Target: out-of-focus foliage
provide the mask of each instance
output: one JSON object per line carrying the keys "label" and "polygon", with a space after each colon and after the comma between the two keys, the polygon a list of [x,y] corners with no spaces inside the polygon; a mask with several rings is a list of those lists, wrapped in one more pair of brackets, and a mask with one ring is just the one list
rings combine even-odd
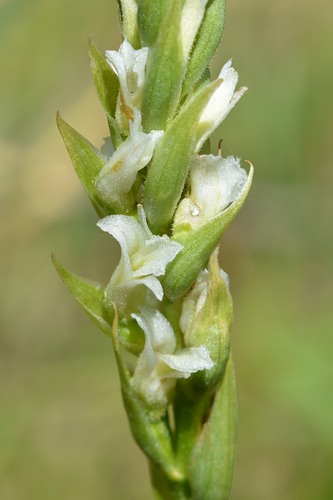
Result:
{"label": "out-of-focus foliage", "polygon": [[[119,257],[119,249],[95,227],[96,217],[74,173],[55,124],[56,110],[97,147],[101,146],[100,137],[108,134],[108,127],[94,91],[87,52],[87,35],[92,32],[100,50],[119,48],[120,38],[116,6],[112,1],[5,0],[0,3],[1,84],[0,95],[1,224],[0,411],[0,497],[5,500],[150,499],[145,460],[130,438],[121,399],[110,340],[99,332],[70,297],[51,265],[50,253],[54,250],[61,261],[74,272],[106,284]],[[249,91],[215,135],[212,151],[216,155],[218,138],[223,138],[222,155],[234,154],[253,161],[257,175],[245,207],[226,233],[220,254],[221,266],[230,274],[235,313],[232,337],[239,392],[240,419],[235,482],[231,500],[330,500],[333,496],[333,408],[331,390],[333,239],[331,228],[333,170],[330,149],[333,126],[330,99],[333,76],[330,26],[333,8],[328,0],[317,3],[302,0],[275,2],[237,0],[228,3],[223,43],[214,61],[213,76],[217,75],[222,63],[232,56],[241,77],[239,85],[248,85]]]}

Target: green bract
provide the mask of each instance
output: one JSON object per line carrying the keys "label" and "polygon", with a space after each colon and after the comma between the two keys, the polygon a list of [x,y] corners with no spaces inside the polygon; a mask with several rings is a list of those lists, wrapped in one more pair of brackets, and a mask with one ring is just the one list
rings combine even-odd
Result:
{"label": "green bract", "polygon": [[149,52],[146,79],[143,97],[143,123],[145,131],[165,129],[167,122],[173,117],[180,97],[182,78],[184,71],[184,65],[180,49],[180,25],[182,0],[171,0],[169,8],[161,25],[156,39]]}
{"label": "green bract", "polygon": [[173,238],[184,246],[183,248],[172,262],[168,265],[164,282],[164,289],[166,294],[170,300],[175,301],[189,290],[197,277],[201,269],[207,261],[209,256],[216,246],[224,232],[240,210],[245,200],[251,185],[253,174],[253,168],[251,167],[247,182],[239,198],[220,214],[214,217],[211,221],[200,227],[192,231],[185,231],[174,235]]}
{"label": "green bract", "polygon": [[149,224],[154,232],[161,233],[168,231],[172,222],[174,212],[181,196],[187,176],[190,163],[196,151],[196,129],[202,111],[219,83],[218,81],[206,86],[191,99],[182,109],[167,129],[157,148],[148,173],[144,191],[144,204]]}
{"label": "green bract", "polygon": [[[106,287],[79,277],[64,268],[53,256],[52,260],[61,278],[79,304],[93,321],[113,342],[124,403],[133,436],[148,458],[154,494],[156,500],[227,500],[231,489],[235,451],[237,413],[235,375],[230,353],[230,335],[233,316],[228,276],[220,269],[218,261],[218,241],[244,204],[252,182],[253,166],[248,173],[240,167],[240,158],[215,156],[210,152],[210,136],[246,91],[246,86],[237,90],[238,75],[230,60],[224,64],[216,81],[211,81],[209,64],[224,32],[225,0],[118,0],[123,41],[118,50],[107,50],[104,57],[90,36],[89,43],[90,62],[97,94],[106,115],[110,133],[100,151],[57,115],[57,123],[76,172],[100,219],[97,223],[100,229],[117,240],[121,249],[121,258],[111,276],[105,276]],[[131,353],[131,364],[127,363],[124,351]]]}

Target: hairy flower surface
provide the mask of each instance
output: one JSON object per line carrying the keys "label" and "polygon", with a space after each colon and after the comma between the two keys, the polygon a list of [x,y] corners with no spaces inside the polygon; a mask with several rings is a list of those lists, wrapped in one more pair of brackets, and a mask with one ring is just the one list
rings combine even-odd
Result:
{"label": "hairy flower surface", "polygon": [[127,116],[129,118],[133,119],[133,111],[135,107],[141,108],[142,95],[145,78],[145,70],[148,53],[148,48],[145,47],[136,51],[129,42],[125,38],[118,51],[106,51],[106,57],[108,62],[118,77],[120,85],[120,91],[121,107]]}
{"label": "hairy flower surface", "polygon": [[244,169],[240,167],[240,159],[232,156],[225,158],[220,156],[208,155],[204,155],[194,159],[190,167],[190,196],[181,201],[176,212],[174,222],[175,228],[185,225],[194,228],[206,223],[224,210],[232,203],[238,199],[247,180],[248,175]]}
{"label": "hairy flower surface", "polygon": [[205,8],[208,0],[187,0],[184,5],[182,12],[181,25],[182,48],[184,60],[186,60],[192,48],[193,43],[203,18],[205,13]]}
{"label": "hairy flower surface", "polygon": [[238,81],[238,74],[232,66],[232,60],[230,59],[223,67],[218,77],[221,81],[221,83],[211,97],[200,118],[197,132],[198,144],[198,150],[208,137],[220,124],[226,117],[231,110],[246,91],[248,87],[241,87],[238,91],[234,92]]}
{"label": "hairy flower surface", "polygon": [[138,204],[138,214],[139,222],[132,217],[124,215],[113,215],[105,217],[96,224],[103,230],[112,235],[120,244],[122,253],[120,262],[109,283],[106,293],[106,300],[114,302],[121,312],[136,309],[138,303],[142,303],[145,299],[147,289],[149,289],[158,300],[163,300],[163,289],[158,277],[164,275],[167,264],[172,261],[182,247],[179,243],[172,241],[165,235],[161,237],[152,234],[148,227],[143,207]]}
{"label": "hairy flower surface", "polygon": [[163,135],[163,131],[152,131],[148,134],[144,133],[141,123],[141,114],[139,110],[134,108],[134,121],[130,121],[130,133],[126,140],[121,144],[102,169],[95,182],[97,190],[100,196],[113,210],[123,212],[132,208],[135,201],[133,192],[131,197],[129,193],[136,179],[137,173],[148,164],[152,157],[158,139]]}
{"label": "hairy flower surface", "polygon": [[191,374],[204,369],[211,369],[214,364],[210,358],[208,349],[204,346],[183,349],[175,354],[176,340],[174,332],[170,324],[164,316],[156,309],[146,306],[140,306],[140,314],[131,314],[145,333],[145,346],[140,356],[132,379],[132,383],[135,389],[142,399],[151,407],[164,407],[168,404],[170,392],[175,388],[176,378],[188,378]]}

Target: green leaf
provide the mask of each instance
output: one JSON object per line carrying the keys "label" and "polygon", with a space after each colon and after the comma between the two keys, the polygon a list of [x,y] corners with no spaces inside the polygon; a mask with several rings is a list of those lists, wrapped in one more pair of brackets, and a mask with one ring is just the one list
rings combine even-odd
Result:
{"label": "green leaf", "polygon": [[143,127],[146,132],[153,130],[165,130],[168,120],[172,118],[175,112],[179,100],[184,69],[184,64],[182,56],[180,36],[180,26],[182,6],[182,0],[171,0],[170,6],[161,26],[159,33],[154,44],[150,49],[147,63],[146,78],[143,94],[142,110],[143,114]]}
{"label": "green leaf", "polygon": [[78,303],[87,314],[94,322],[107,336],[112,337],[112,329],[111,325],[112,319],[103,304],[104,296],[104,288],[102,285],[78,276],[65,269],[55,258],[54,254],[52,254],[52,261],[59,275],[67,287]]}
{"label": "green leaf", "polygon": [[155,152],[151,166],[149,170],[144,190],[144,206],[149,224],[154,233],[166,233],[172,221],[174,212],[179,201],[187,177],[189,166],[196,149],[196,129],[201,114],[210,97],[220,83],[220,79],[206,86],[193,97],[181,110],[177,116],[172,122],[159,142]]}
{"label": "green leaf", "polygon": [[238,199],[222,212],[207,223],[197,229],[175,234],[172,238],[182,244],[184,248],[180,251],[172,262],[167,266],[163,286],[166,296],[172,301],[176,301],[182,295],[188,291],[196,279],[200,271],[207,261],[211,253],[218,243],[222,235],[240,210],[244,203],[250,188],[253,176],[253,169],[252,165],[245,185]]}
{"label": "green leaf", "polygon": [[58,112],[57,117],[57,122],[59,130],[62,136],[71,159],[77,175],[88,195],[97,213],[101,218],[111,213],[106,205],[99,197],[95,185],[95,181],[99,173],[108,160],[93,146],[93,145],[63,120]]}
{"label": "green leaf", "polygon": [[169,0],[140,0],[138,7],[138,23],[140,35],[142,46],[146,46],[150,47],[155,41],[160,30],[160,28],[167,10],[170,4]]}
{"label": "green leaf", "polygon": [[107,115],[114,118],[119,90],[119,83],[118,78],[97,47],[91,35],[89,38],[89,52],[91,69],[93,74],[96,90],[101,103]]}
{"label": "green leaf", "polygon": [[230,358],[225,373],[217,391],[215,397],[208,421],[204,425],[202,432],[190,456],[188,466],[190,484],[193,492],[193,500],[227,500],[230,494],[233,476],[235,456],[235,450],[237,430],[237,402],[235,374],[233,364]]}
{"label": "green leaf", "polygon": [[204,18],[195,41],[190,57],[190,59],[183,84],[182,96],[184,96],[190,92],[205,70],[213,56],[218,46],[223,34],[225,19],[225,0],[210,0],[207,5]]}

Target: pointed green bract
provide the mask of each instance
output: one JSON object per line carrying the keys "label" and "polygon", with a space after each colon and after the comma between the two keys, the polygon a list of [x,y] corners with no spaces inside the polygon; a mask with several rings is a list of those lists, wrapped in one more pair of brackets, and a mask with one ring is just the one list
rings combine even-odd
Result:
{"label": "pointed green bract", "polygon": [[146,46],[150,47],[155,41],[159,33],[161,25],[163,21],[166,12],[170,4],[169,0],[140,0],[138,6],[138,23],[140,35],[142,46]]}
{"label": "pointed green bract", "polygon": [[225,18],[225,0],[210,0],[207,5],[204,18],[195,41],[195,43],[190,56],[190,59],[183,84],[182,95],[184,96],[190,92],[197,81],[198,81],[208,65],[216,50],[223,34]]}
{"label": "pointed green bract", "polygon": [[103,304],[104,296],[104,287],[98,283],[87,280],[72,273],[66,269],[58,262],[52,253],[52,261],[59,275],[71,293],[82,308],[100,329],[107,335],[111,337],[112,333],[111,323],[112,319]]}
{"label": "pointed green bract", "polygon": [[188,172],[189,166],[196,149],[196,129],[201,113],[220,81],[218,80],[206,86],[187,103],[170,125],[156,148],[152,164],[149,170],[144,191],[144,206],[149,224],[154,233],[160,233],[167,232],[172,221],[173,215],[182,193]]}
{"label": "pointed green bract", "polygon": [[215,396],[214,402],[208,420],[204,425],[202,432],[190,456],[188,468],[189,472],[189,478],[193,493],[193,500],[228,500],[230,493],[232,484],[235,456],[235,449],[237,429],[237,407],[236,384],[234,368],[231,358],[229,361],[225,373]]}
{"label": "pointed green bract", "polygon": [[203,306],[193,319],[188,332],[185,333],[185,342],[186,346],[197,346],[204,345],[209,346],[210,356],[215,365],[209,370],[204,370],[193,375],[193,383],[205,391],[214,389],[224,374],[230,353],[230,333],[233,316],[232,309],[232,300],[228,285],[221,275],[218,260],[218,252],[214,251],[209,260],[209,278],[208,293]]}
{"label": "pointed green bract", "polygon": [[109,116],[114,118],[119,90],[119,83],[118,78],[97,47],[91,35],[89,38],[89,46],[90,64],[94,79],[96,90],[99,98],[104,110]]}
{"label": "pointed green bract", "polygon": [[163,284],[164,290],[167,296],[171,301],[175,301],[189,290],[192,285],[214,249],[218,243],[222,235],[240,210],[244,203],[251,185],[253,174],[253,167],[251,166],[247,181],[238,199],[222,212],[207,223],[197,229],[188,232],[176,233],[172,238],[182,244],[184,248],[180,251],[172,262],[166,267],[166,273]]}
{"label": "pointed green bract", "polygon": [[151,48],[148,57],[142,107],[143,115],[143,125],[146,132],[153,130],[165,130],[167,121],[173,117],[180,97],[182,78],[184,71],[184,66],[181,49],[180,32],[180,28],[182,0],[172,0],[170,6],[161,26],[159,33],[154,44]]}
{"label": "pointed green bract", "polygon": [[130,44],[136,49],[141,48],[140,39],[137,22],[137,9],[138,9],[136,0],[117,0],[123,38],[126,37]]}
{"label": "pointed green bract", "polygon": [[62,119],[59,113],[57,115],[57,123],[77,175],[88,195],[97,213],[101,217],[110,214],[110,211],[99,197],[95,185],[95,181],[99,173],[108,160],[87,140]]}

